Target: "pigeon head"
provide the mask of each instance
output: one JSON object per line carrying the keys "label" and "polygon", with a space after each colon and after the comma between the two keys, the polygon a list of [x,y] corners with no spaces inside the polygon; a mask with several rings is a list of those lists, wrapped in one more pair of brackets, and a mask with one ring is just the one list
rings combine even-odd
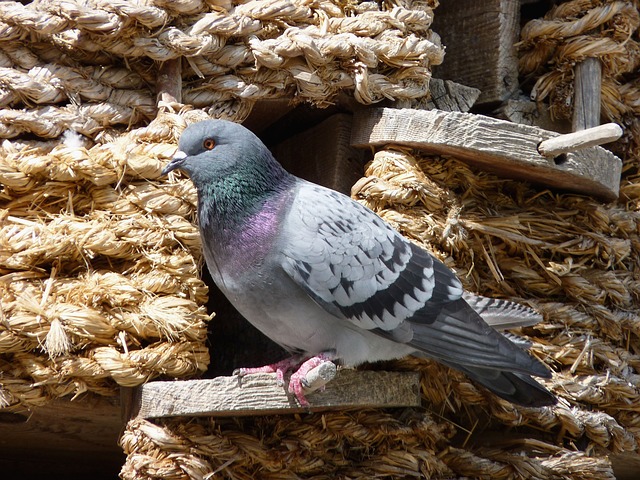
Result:
{"label": "pigeon head", "polygon": [[199,205],[199,217],[202,225],[214,222],[220,225],[235,223],[258,210],[275,195],[287,189],[295,180],[275,159],[267,148],[256,135],[241,125],[223,120],[208,120],[192,124],[184,130],[179,142],[179,149],[170,163],[163,169],[162,174],[167,174],[174,170],[182,170],[188,174],[198,193]]}
{"label": "pigeon head", "polygon": [[186,172],[197,187],[226,175],[236,174],[245,170],[254,170],[263,167],[269,168],[275,161],[268,150],[256,135],[241,125],[226,120],[208,120],[195,123],[186,128],[179,141],[179,149],[169,164],[163,170],[161,174],[165,175],[174,170],[179,169]]}

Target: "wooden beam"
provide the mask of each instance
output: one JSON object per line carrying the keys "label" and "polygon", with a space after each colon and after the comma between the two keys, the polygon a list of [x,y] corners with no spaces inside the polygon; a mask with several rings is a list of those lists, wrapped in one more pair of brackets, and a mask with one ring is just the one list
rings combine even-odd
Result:
{"label": "wooden beam", "polygon": [[350,143],[352,123],[352,115],[345,113],[338,113],[326,119],[317,125],[289,138],[274,147],[274,155],[285,168],[295,175],[349,195],[352,186],[364,174],[364,156],[362,151],[352,147]]}
{"label": "wooden beam", "polygon": [[181,58],[175,58],[164,62],[159,66],[157,85],[156,83],[157,100],[158,108],[168,104],[177,103],[182,103],[182,88],[181,65]]}
{"label": "wooden beam", "polygon": [[481,105],[501,103],[511,96],[519,88],[518,79],[517,54],[515,45],[519,37],[520,2],[513,0],[456,0],[440,2],[435,14],[432,29],[441,36],[442,42],[446,47],[446,54],[442,64],[434,68],[434,75],[439,78],[452,80],[478,89],[482,92],[476,104]]}
{"label": "wooden beam", "polygon": [[260,373],[239,377],[218,377],[214,379],[147,383],[139,388],[136,415],[143,418],[155,418],[175,416],[228,416],[285,414],[311,411],[342,410],[352,408],[420,406],[419,377],[418,372],[396,372],[358,371],[342,369],[323,391],[318,391],[308,394],[307,398],[310,404],[308,408],[300,407],[295,397],[287,392],[286,386],[277,386],[275,374]]}
{"label": "wooden beam", "polygon": [[450,155],[502,176],[525,180],[550,187],[591,195],[610,202],[618,196],[622,161],[610,152],[600,147],[593,147],[551,158],[541,155],[538,150],[540,143],[559,134],[535,127],[513,123],[484,116],[455,112],[443,112],[438,110],[420,111],[405,109],[372,109],[355,114],[351,142],[356,147],[369,148],[373,146],[397,145],[406,146],[441,155]]}
{"label": "wooden beam", "polygon": [[601,87],[602,67],[599,58],[587,58],[575,66],[574,95],[574,105],[572,123],[572,130],[575,132],[600,125],[601,95]]}

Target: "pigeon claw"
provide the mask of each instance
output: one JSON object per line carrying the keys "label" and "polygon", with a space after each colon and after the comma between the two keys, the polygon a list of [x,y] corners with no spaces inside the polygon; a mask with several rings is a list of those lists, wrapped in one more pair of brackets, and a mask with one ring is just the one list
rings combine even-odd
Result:
{"label": "pigeon claw", "polygon": [[[305,391],[309,392],[325,387],[316,385],[315,387],[307,384],[307,375],[312,370],[326,362],[333,362],[334,356],[331,352],[326,352],[310,358],[305,361],[303,356],[298,355],[282,360],[278,362],[260,367],[239,368],[234,370],[233,374],[241,377],[252,374],[261,373],[276,373],[277,386],[284,386],[286,374],[297,367],[297,370],[291,376],[289,380],[288,393],[293,394],[302,408],[311,406],[305,396]],[[333,369],[333,373],[335,376],[335,365],[330,365]]]}
{"label": "pigeon claw", "polygon": [[289,393],[294,395],[302,407],[309,407],[310,405],[305,396],[305,391],[308,386],[306,382],[306,378],[308,373],[315,368],[326,362],[330,362],[333,360],[333,356],[325,353],[320,354],[311,358],[302,363],[296,372],[291,375],[288,389]]}
{"label": "pigeon claw", "polygon": [[284,378],[286,374],[301,363],[301,359],[300,356],[294,356],[275,363],[259,367],[239,368],[233,371],[233,374],[241,377],[252,374],[261,373],[276,373],[276,381],[278,386],[284,386]]}

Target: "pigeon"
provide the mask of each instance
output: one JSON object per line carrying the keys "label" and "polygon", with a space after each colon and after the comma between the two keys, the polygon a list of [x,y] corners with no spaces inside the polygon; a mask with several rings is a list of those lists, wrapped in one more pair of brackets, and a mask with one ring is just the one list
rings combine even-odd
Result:
{"label": "pigeon", "polygon": [[522,314],[525,323],[534,323],[540,318],[526,307],[504,300],[490,299],[467,293],[453,271],[427,251],[408,240],[369,209],[345,195],[294,176],[286,171],[257,136],[240,124],[223,120],[206,120],[189,125],[181,135],[177,152],[162,172],[163,176],[176,169],[186,172],[198,192],[197,212],[205,259],[213,281],[245,319],[291,354],[290,358],[269,366],[240,369],[237,373],[276,372],[280,383],[290,370],[289,390],[303,406],[309,404],[303,393],[304,375],[321,362],[334,361],[346,367],[415,355],[432,359],[459,371],[498,396],[513,403],[533,407],[555,404],[555,396],[531,377],[551,378],[551,373],[545,365],[490,326],[482,315],[494,324],[508,327],[519,324],[517,317]]}

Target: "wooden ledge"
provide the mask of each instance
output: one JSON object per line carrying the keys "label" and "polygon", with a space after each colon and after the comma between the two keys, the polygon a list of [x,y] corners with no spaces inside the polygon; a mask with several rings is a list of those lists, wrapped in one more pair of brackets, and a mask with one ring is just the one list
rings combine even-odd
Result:
{"label": "wooden ledge", "polygon": [[537,148],[543,141],[556,137],[558,133],[531,126],[519,124],[480,115],[436,110],[420,110],[380,108],[365,110],[355,113],[350,144],[361,148],[390,145],[406,146],[441,155],[450,155],[501,176],[529,181],[549,187],[591,195],[606,201],[614,201],[618,196],[622,164],[621,160],[609,151],[599,147],[585,148],[553,157],[542,155]]}
{"label": "wooden ledge", "polygon": [[277,386],[275,374],[254,374],[243,377],[220,377],[202,380],[151,382],[139,387],[133,399],[132,416],[144,418],[156,418],[178,416],[232,416],[282,414],[361,408],[413,407],[420,406],[419,372],[358,371],[342,369],[323,391],[317,391],[306,395],[311,407],[301,407],[293,396],[287,393],[286,387]]}

